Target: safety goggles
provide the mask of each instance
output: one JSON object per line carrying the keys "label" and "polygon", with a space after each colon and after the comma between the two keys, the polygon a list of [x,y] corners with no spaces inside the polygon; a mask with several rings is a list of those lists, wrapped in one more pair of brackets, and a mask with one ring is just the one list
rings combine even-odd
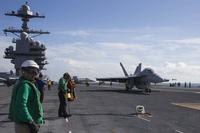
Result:
{"label": "safety goggles", "polygon": [[39,70],[35,69],[30,69],[26,71],[28,73],[32,75],[37,76],[39,74]]}

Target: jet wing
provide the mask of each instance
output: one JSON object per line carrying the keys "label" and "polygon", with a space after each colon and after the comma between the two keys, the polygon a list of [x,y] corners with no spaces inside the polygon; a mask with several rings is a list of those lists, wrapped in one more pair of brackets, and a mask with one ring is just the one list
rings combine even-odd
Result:
{"label": "jet wing", "polygon": [[3,83],[7,85],[7,86],[11,86],[11,85],[15,84],[15,82],[20,78],[18,77],[9,77],[8,79],[2,78],[0,78],[0,83]]}
{"label": "jet wing", "polygon": [[6,83],[6,79],[2,78],[0,78],[0,85],[4,85]]}
{"label": "jet wing", "polygon": [[125,83],[128,79],[128,77],[112,77],[108,78],[96,78],[97,81],[105,81],[116,82]]}
{"label": "jet wing", "polygon": [[3,82],[7,80],[3,78],[0,78],[0,82]]}

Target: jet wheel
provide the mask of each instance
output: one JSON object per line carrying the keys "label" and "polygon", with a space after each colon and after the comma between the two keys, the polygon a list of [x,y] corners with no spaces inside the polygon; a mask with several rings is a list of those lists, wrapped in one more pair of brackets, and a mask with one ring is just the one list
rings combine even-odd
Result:
{"label": "jet wheel", "polygon": [[126,84],[126,90],[129,91],[130,89]]}
{"label": "jet wheel", "polygon": [[150,93],[151,93],[151,89],[145,89],[145,92]]}

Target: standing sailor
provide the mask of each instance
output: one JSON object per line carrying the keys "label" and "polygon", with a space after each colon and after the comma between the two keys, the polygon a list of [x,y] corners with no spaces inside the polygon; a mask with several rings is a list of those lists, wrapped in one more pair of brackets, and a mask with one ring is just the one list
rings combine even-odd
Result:
{"label": "standing sailor", "polygon": [[27,60],[22,63],[21,67],[21,71],[22,75],[21,76],[14,86],[12,93],[11,101],[10,105],[9,114],[9,119],[11,119],[15,124],[15,133],[38,133],[40,127],[43,123],[43,110],[42,105],[40,101],[40,93],[39,91],[34,84],[34,81],[36,77],[39,73],[39,67],[37,63],[35,61],[31,60]]}
{"label": "standing sailor", "polygon": [[59,81],[58,92],[59,90],[58,94],[60,103],[58,111],[58,116],[60,117],[64,117],[64,118],[72,116],[69,114],[67,114],[66,107],[67,105],[65,96],[67,93],[67,84],[70,79],[70,75],[68,73],[64,73],[63,76],[64,77],[61,77]]}

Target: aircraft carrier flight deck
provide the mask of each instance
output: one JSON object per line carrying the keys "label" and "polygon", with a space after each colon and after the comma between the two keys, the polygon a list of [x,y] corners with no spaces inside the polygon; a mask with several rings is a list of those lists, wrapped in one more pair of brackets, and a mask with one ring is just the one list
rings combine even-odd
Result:
{"label": "aircraft carrier flight deck", "polygon": [[[86,86],[82,84],[77,86],[76,91],[77,98],[75,101],[68,103],[67,111],[73,115],[68,118],[58,118],[58,108],[59,102],[57,92],[57,86],[55,85],[49,90],[45,90],[44,104],[45,124],[41,128],[40,133],[199,133],[200,127],[200,104],[199,100],[200,96],[200,89],[196,88],[197,89],[190,88],[186,89],[180,88],[156,86],[151,87],[152,93],[149,95],[139,92],[133,91],[128,92],[124,90],[124,86],[116,85],[111,86],[107,85],[100,86],[94,85]],[[1,93],[0,94],[0,133],[14,133],[14,123],[8,119],[8,112],[12,87],[0,86]],[[137,105],[143,106],[145,113],[139,113],[135,110]]]}

